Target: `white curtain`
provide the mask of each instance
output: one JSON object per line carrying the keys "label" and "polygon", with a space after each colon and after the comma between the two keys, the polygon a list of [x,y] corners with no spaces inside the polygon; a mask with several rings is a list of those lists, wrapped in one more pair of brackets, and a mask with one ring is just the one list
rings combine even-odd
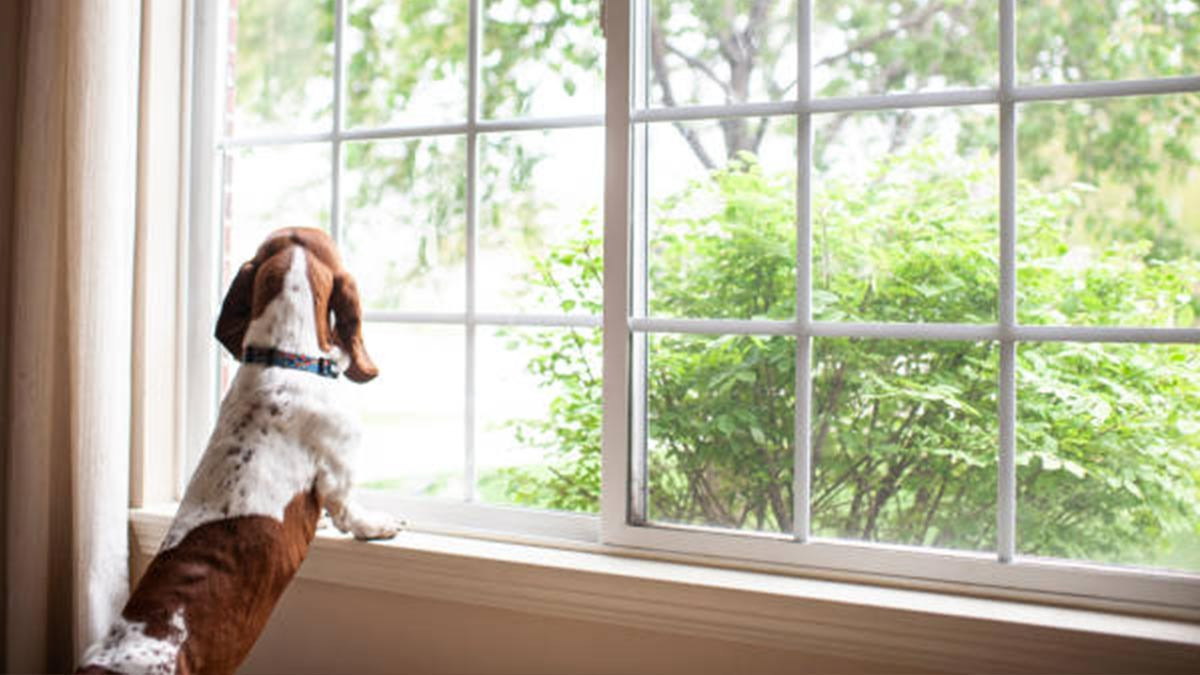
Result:
{"label": "white curtain", "polygon": [[17,34],[16,149],[12,154],[13,196],[7,285],[0,286],[8,308],[8,367],[0,376],[7,391],[7,420],[5,496],[5,668],[10,672],[69,671],[85,646],[105,630],[128,593],[127,509],[129,502],[129,465],[139,29],[140,3],[133,0],[21,0],[16,23],[3,28],[5,41]]}

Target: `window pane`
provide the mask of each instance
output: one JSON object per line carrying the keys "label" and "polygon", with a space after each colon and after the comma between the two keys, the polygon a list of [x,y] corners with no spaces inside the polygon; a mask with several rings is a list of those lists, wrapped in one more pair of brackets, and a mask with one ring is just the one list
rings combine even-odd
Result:
{"label": "window pane", "polygon": [[[718,148],[723,134],[728,138],[729,128],[738,128],[752,140],[761,121],[740,119],[686,124],[653,124],[642,127],[649,159],[646,163],[648,258],[649,310],[653,315],[698,318],[758,318],[789,319],[794,316],[796,254],[794,125],[788,139],[764,144],[757,156],[750,150],[700,154],[687,139]],[[758,151],[758,141],[749,140],[753,151]],[[780,119],[767,124],[786,124]]]}
{"label": "window pane", "polygon": [[231,121],[227,120],[226,134],[242,136],[271,133],[328,130],[332,124],[334,0],[240,0],[232,3],[231,30],[235,37],[235,50],[228,56],[233,82]]}
{"label": "window pane", "polygon": [[357,411],[363,425],[363,440],[356,463],[356,479],[362,488],[394,490],[404,495],[459,498],[463,494],[464,440],[464,331],[462,327],[420,326],[368,323],[364,327],[364,344],[381,371],[377,378],[361,385],[342,379],[338,381],[347,410]]}
{"label": "window pane", "polygon": [[831,0],[819,0],[814,4],[813,91],[816,96],[843,96],[997,86],[998,78],[998,9],[995,0],[907,0],[842,2]]}
{"label": "window pane", "polygon": [[1037,343],[1020,345],[1018,352],[1018,548],[1022,553],[1094,561],[1167,567],[1200,572],[1200,425],[1195,414],[1200,407],[1200,349],[1196,345]]}
{"label": "window pane", "polygon": [[1018,198],[1018,309],[1020,321],[1027,324],[1112,325],[1166,327],[1196,327],[1200,303],[1200,209],[1196,198],[1200,193],[1200,94],[1031,104],[1019,108],[1020,188]]}
{"label": "window pane", "polygon": [[347,24],[345,33],[346,85],[346,117],[348,127],[372,127],[464,121],[467,115],[468,70],[467,63],[468,35],[468,3],[463,0],[349,0],[347,4]]}
{"label": "window pane", "polygon": [[476,449],[479,498],[485,502],[563,510],[593,512],[598,510],[600,483],[601,389],[601,336],[599,330],[559,328],[515,328],[481,329],[477,342]]}
{"label": "window pane", "polygon": [[1128,0],[1077,5],[1067,0],[1041,0],[1017,4],[1018,67],[1021,81],[1043,83],[1188,75],[1200,73],[1200,6],[1193,0]]}
{"label": "window pane", "polygon": [[816,133],[814,196],[812,211],[813,255],[813,317],[819,320],[843,321],[986,323],[997,321],[998,211],[995,140],[998,136],[994,107],[914,110],[818,117]]}
{"label": "window pane", "polygon": [[989,343],[830,339],[817,338],[814,345],[812,419],[812,532],[819,536],[941,548],[983,550],[995,548],[996,462],[998,443],[997,404],[997,348]]}
{"label": "window pane", "polygon": [[[646,47],[644,74],[637,74],[649,85],[648,98],[652,106],[672,107],[685,105],[739,103],[794,99],[797,68],[796,35],[796,3],[792,0],[656,0],[649,3],[649,26],[644,38]],[[639,21],[638,30],[646,31],[647,27]]]}
{"label": "window pane", "polygon": [[648,517],[655,521],[776,532],[792,532],[792,486],[794,443],[794,391],[795,339],[785,337],[649,335],[647,453]]}
{"label": "window pane", "polygon": [[604,55],[599,2],[556,3],[549,1],[485,0],[484,5],[483,42],[481,60],[482,89],[481,96],[483,117],[494,118],[602,113],[604,108],[604,88],[603,77]]}
{"label": "window pane", "polygon": [[483,312],[529,312],[598,315],[601,309],[602,244],[600,219],[603,188],[603,149],[603,129],[574,129],[481,136],[480,236],[478,249],[477,306]]}
{"label": "window pane", "polygon": [[344,203],[341,251],[350,269],[356,272],[364,304],[368,309],[410,311],[463,311],[465,299],[465,211],[466,151],[464,138],[448,136],[406,141],[382,141],[345,144]]}
{"label": "window pane", "polygon": [[330,150],[324,143],[289,146],[270,146],[232,149],[226,152],[224,168],[224,242],[225,264],[223,288],[232,280],[232,275],[241,263],[253,257],[259,246],[271,231],[285,227],[314,227],[328,230],[330,211]]}

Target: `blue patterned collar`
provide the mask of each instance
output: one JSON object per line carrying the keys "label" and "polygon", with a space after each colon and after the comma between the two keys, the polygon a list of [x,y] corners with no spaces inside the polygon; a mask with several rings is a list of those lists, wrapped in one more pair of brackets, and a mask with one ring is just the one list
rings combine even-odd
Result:
{"label": "blue patterned collar", "polygon": [[317,358],[271,348],[247,346],[243,351],[242,363],[252,364],[260,364],[270,367],[280,367],[294,369],[313,373],[322,376],[335,379],[339,376],[338,366],[334,360],[327,358]]}

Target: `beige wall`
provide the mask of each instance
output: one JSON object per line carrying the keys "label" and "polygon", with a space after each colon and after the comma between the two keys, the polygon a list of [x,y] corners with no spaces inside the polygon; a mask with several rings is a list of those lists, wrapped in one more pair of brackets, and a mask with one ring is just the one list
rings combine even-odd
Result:
{"label": "beige wall", "polygon": [[[289,673],[293,675],[350,673],[365,675],[376,673],[416,675],[541,675],[636,675],[759,675],[819,673],[905,673],[896,666],[668,634],[650,632],[625,627],[383,593],[299,579],[289,587],[241,672],[247,674]],[[136,567],[139,575],[150,559],[136,552]]]}
{"label": "beige wall", "polygon": [[613,674],[698,675],[897,672],[893,669],[846,659],[814,656],[798,652],[650,632],[608,624],[555,618],[498,609],[371,592],[301,579],[290,588],[243,669],[243,673],[309,673],[514,674]]}

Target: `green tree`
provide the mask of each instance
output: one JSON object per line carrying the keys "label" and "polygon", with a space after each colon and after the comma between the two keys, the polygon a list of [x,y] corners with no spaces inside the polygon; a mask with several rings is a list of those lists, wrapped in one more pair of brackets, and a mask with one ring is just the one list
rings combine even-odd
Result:
{"label": "green tree", "polygon": [[[1019,469],[1020,539],[1023,552],[1148,563],[1200,519],[1200,426],[1190,420],[1200,400],[1200,355],[1187,346],[1024,343],[1019,350]],[[995,344],[951,341],[817,339],[813,359],[813,524],[818,534],[900,543],[978,549],[995,547],[998,352]],[[786,531],[791,525],[795,342],[780,337],[656,335],[650,338],[648,374],[649,513],[657,520]],[[876,281],[864,277],[861,264],[840,264],[820,271],[828,279],[814,311],[836,306],[845,321],[867,316],[892,321],[995,321],[995,203],[990,193],[975,188],[996,180],[988,158],[961,161],[921,146],[878,165],[867,183],[836,183],[817,195],[815,213],[853,215],[822,222],[814,242],[816,260],[831,248],[833,261],[870,255]],[[666,262],[651,271],[659,303],[688,315],[791,316],[794,293],[794,218],[790,200],[792,176],[768,176],[747,157],[667,201],[657,252]],[[1146,264],[1146,248],[1116,243],[1105,252],[1103,270],[1072,263],[1064,239],[1068,213],[1083,186],[1048,193],[1026,183],[1023,258],[1038,263],[1023,268],[1021,302],[1030,314],[1055,320],[1102,310],[1107,321],[1132,320],[1172,323],[1190,313],[1191,285],[1200,268],[1192,259]],[[520,433],[547,446],[554,459],[550,474],[537,477],[510,472],[514,500],[542,507],[595,510],[599,487],[599,377],[579,368],[580,335],[541,339],[531,371],[559,393],[547,419],[522,423]],[[592,286],[557,282],[599,273],[599,242],[594,234],[541,262],[541,287],[565,301],[597,304]]]}
{"label": "green tree", "polygon": [[[1195,150],[1182,141],[1195,128],[1200,96],[1149,98],[1119,109],[1100,104],[1039,104],[1021,108],[1021,172],[1026,177],[1081,176],[1091,184],[1116,187],[1128,197],[1070,215],[1078,229],[1109,239],[1152,242],[1155,255],[1177,255],[1197,238],[1165,205],[1162,184],[1195,163]],[[816,97],[994,86],[998,71],[998,11],[992,0],[897,0],[893,2],[815,3],[814,11]],[[784,99],[795,93],[795,3],[785,0],[650,0],[647,40],[648,101],[661,106]],[[1018,4],[1018,68],[1020,84],[1200,73],[1200,6],[1195,2],[1048,0]],[[347,52],[346,109],[350,126],[380,126],[403,120],[407,110],[424,108],[439,86],[461,120],[466,99],[467,3],[461,0],[355,0],[347,4],[351,51]],[[600,86],[602,61],[597,0],[484,0],[481,106],[484,117],[528,114],[539,92]],[[313,97],[332,81],[333,1],[299,3],[280,0],[238,0],[237,107],[267,125],[298,117],[303,123],[330,119],[329,96]],[[459,224],[464,214],[464,189],[413,190],[424,175],[463,177],[464,151],[427,148],[426,163],[408,157],[422,148],[387,153],[379,143],[347,144],[346,167],[363,175],[349,207],[377,204],[387,193],[414,193],[445,219],[432,230],[437,245],[420,244],[440,259],[419,258],[415,268],[394,274],[397,285],[465,255]],[[744,152],[758,155],[767,136],[790,137],[792,122],[786,118],[734,119],[715,121],[716,134],[705,134],[705,125],[674,124],[695,159],[707,170],[718,169]],[[523,152],[512,137],[501,136],[496,150],[508,159],[483,167],[484,203],[512,177],[524,175],[541,157]],[[814,160],[825,167],[853,112],[831,115],[817,131]],[[903,112],[887,120],[894,150],[907,145],[915,113]],[[959,132],[963,145],[994,145],[994,138],[967,124]]]}

